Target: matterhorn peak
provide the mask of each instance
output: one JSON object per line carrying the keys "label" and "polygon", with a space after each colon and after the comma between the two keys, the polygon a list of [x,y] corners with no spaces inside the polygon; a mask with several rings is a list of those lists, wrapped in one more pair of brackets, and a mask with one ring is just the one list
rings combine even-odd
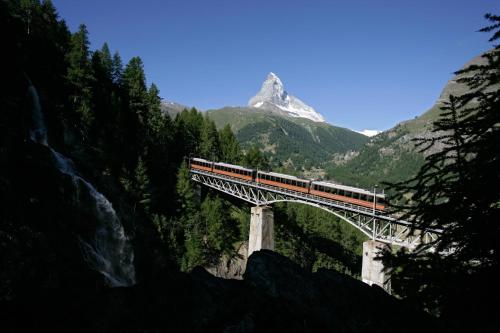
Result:
{"label": "matterhorn peak", "polygon": [[258,94],[251,98],[248,104],[249,106],[259,108],[265,109],[289,116],[296,117],[306,118],[316,122],[325,122],[324,117],[299,99],[287,93],[281,80],[275,73],[270,72],[263,84]]}

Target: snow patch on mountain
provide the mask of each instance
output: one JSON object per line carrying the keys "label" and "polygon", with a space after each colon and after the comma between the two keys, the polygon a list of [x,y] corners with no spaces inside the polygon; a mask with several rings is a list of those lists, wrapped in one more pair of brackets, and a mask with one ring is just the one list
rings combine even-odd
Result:
{"label": "snow patch on mountain", "polygon": [[383,131],[373,130],[366,129],[362,131],[355,131],[366,136],[371,137],[376,135],[382,132]]}
{"label": "snow patch on mountain", "polygon": [[326,122],[323,116],[317,112],[310,106],[306,104],[296,97],[289,95],[287,91],[285,90],[282,82],[277,75],[271,72],[268,75],[257,95],[256,95],[249,100],[248,105],[251,107],[266,109],[273,111],[277,111],[289,116],[309,119],[316,122]]}

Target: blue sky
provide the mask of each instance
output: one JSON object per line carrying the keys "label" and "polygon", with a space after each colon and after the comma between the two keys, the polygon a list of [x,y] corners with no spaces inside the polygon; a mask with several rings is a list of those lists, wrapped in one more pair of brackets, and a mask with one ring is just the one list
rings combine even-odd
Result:
{"label": "blue sky", "polygon": [[219,108],[228,105],[246,105],[248,101],[259,89],[268,72],[274,72],[281,78],[288,92],[298,97],[324,115],[330,123],[356,130],[369,129],[387,130],[398,122],[415,117],[431,107],[452,74],[470,59],[491,47],[487,40],[489,35],[475,32],[487,24],[483,17],[486,12],[500,14],[500,0],[347,0],[343,1],[199,0],[166,1],[156,0],[129,1],[79,0],[53,0],[60,14],[74,32],[80,23],[87,24],[93,48],[100,48],[106,40],[113,52],[118,50],[125,61],[137,55],[143,59],[148,80],[157,84],[163,98],[203,109]]}

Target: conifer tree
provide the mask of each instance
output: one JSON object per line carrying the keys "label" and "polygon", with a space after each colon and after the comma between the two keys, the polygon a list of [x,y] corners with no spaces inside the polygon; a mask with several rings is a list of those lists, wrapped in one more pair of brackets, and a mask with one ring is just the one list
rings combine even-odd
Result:
{"label": "conifer tree", "polygon": [[201,131],[199,151],[201,157],[214,161],[218,161],[220,153],[219,138],[215,123],[206,116],[205,116],[203,120],[203,125]]}
{"label": "conifer tree", "polygon": [[126,66],[122,76],[123,84],[128,94],[130,110],[138,116],[140,122],[143,122],[144,117],[147,110],[147,92],[145,75],[141,58],[137,57],[133,57]]}
{"label": "conifer tree", "polygon": [[240,163],[242,158],[239,143],[231,129],[230,125],[226,124],[219,132],[220,150],[221,157],[221,161],[229,163],[236,164]]}
{"label": "conifer tree", "polygon": [[201,218],[206,226],[206,232],[207,246],[210,256],[209,260],[216,262],[222,253],[232,254],[234,251],[234,243],[236,240],[238,231],[235,223],[230,219],[228,205],[218,196],[209,196],[206,197],[201,206]]}
{"label": "conifer tree", "polygon": [[161,99],[159,95],[159,90],[156,85],[152,83],[147,93],[148,101],[148,110],[147,123],[148,131],[150,132],[151,140],[156,143],[161,140],[161,135],[166,133],[164,132],[166,124],[168,121],[161,111]]}
{"label": "conifer tree", "polygon": [[108,80],[112,80],[113,76],[113,59],[112,59],[108,44],[105,42],[102,47],[100,51],[101,59],[101,64],[103,69],[104,75]]}
{"label": "conifer tree", "polygon": [[[485,299],[493,299],[500,295],[496,274],[500,267],[499,253],[500,223],[500,152],[498,144],[500,140],[500,47],[496,47],[483,55],[484,64],[472,65],[456,73],[462,75],[459,81],[468,85],[469,92],[460,96],[452,96],[442,109],[441,117],[434,124],[435,137],[431,139],[422,139],[418,142],[424,152],[438,143],[444,148],[429,155],[417,176],[406,182],[393,185],[400,197],[408,193],[413,193],[413,203],[395,207],[405,214],[402,218],[411,221],[416,229],[437,228],[444,230],[437,243],[423,244],[413,252],[400,251],[396,255],[386,254],[385,258],[386,264],[393,268],[394,287],[396,292],[452,324],[457,329],[483,332],[496,330],[499,317]],[[492,42],[500,38],[500,16],[485,15],[493,24],[480,31],[493,32]],[[425,251],[432,246],[433,251]]]}
{"label": "conifer tree", "polygon": [[123,64],[120,56],[118,52],[115,52],[112,59],[111,74],[112,72],[112,79],[115,84],[120,85],[121,83],[123,71]]}
{"label": "conifer tree", "polygon": [[195,214],[197,210],[196,199],[195,192],[190,179],[189,169],[187,163],[183,161],[178,171],[177,176],[177,180],[176,191],[179,204],[179,208],[178,213],[181,216],[191,216]]}
{"label": "conifer tree", "polygon": [[261,152],[257,146],[256,145],[252,145],[249,149],[245,155],[244,159],[244,163],[247,167],[265,170],[269,168],[269,162]]}
{"label": "conifer tree", "polygon": [[88,32],[85,25],[81,24],[77,32],[72,35],[71,40],[70,50],[66,57],[69,64],[67,78],[71,86],[71,92],[70,101],[78,116],[73,125],[80,129],[85,138],[93,123],[94,117],[91,107],[92,94],[91,87],[93,76],[89,59],[89,47]]}

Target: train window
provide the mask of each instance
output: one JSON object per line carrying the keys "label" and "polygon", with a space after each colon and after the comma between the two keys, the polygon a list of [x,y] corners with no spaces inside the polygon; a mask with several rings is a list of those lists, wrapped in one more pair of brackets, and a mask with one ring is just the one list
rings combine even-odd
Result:
{"label": "train window", "polygon": [[367,195],[363,194],[361,195],[360,196],[360,200],[367,201],[368,201],[368,199]]}

